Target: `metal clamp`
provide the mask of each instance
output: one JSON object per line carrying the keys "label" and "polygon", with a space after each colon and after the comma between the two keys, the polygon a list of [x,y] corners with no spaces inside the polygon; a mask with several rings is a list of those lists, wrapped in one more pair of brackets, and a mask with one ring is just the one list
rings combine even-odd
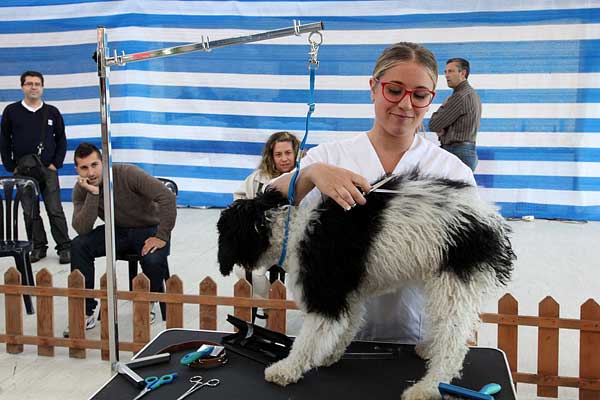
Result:
{"label": "metal clamp", "polygon": [[126,65],[126,62],[122,61],[125,56],[125,51],[122,51],[120,56],[117,54],[117,50],[115,48],[114,52],[114,56],[111,58],[107,58],[106,61],[108,65],[112,64],[120,66],[122,66]]}
{"label": "metal clamp", "polygon": [[295,36],[299,36],[301,35],[300,28],[300,24],[301,26],[300,20],[295,20],[294,18],[293,23],[294,34]]}
{"label": "metal clamp", "polygon": [[[317,60],[319,47],[323,41],[323,35],[318,31],[311,32],[308,38],[308,41],[311,47],[309,53],[310,59],[309,57],[308,67],[310,68],[312,63],[318,69],[319,61]],[[312,37],[318,34],[318,40]]]}
{"label": "metal clamp", "polygon": [[208,35],[205,40],[204,35],[202,35],[201,38],[201,44],[203,51],[208,52],[212,51],[211,47],[210,49],[210,43]]}

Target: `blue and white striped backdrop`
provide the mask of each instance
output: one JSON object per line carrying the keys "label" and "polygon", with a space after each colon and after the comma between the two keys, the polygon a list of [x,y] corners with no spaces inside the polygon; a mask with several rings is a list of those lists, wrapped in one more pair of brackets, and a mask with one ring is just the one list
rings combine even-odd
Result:
{"label": "blue and white striped backdrop", "polygon": [[[442,76],[446,58],[465,57],[473,65],[470,80],[483,100],[483,117],[478,142],[480,162],[475,175],[483,196],[500,204],[504,216],[533,215],[537,217],[600,220],[600,0],[471,0],[456,2],[411,0],[399,1],[227,1],[144,1],[3,0],[0,4],[0,108],[21,98],[18,75],[29,68],[43,72],[46,78],[45,100],[62,110],[67,127],[69,153],[61,177],[64,199],[69,199],[75,176],[72,151],[82,139],[100,144],[98,77],[91,56],[96,47],[96,25],[107,26],[109,47],[128,54],[200,41],[201,35],[217,40],[292,26],[293,18],[305,23],[324,21],[325,29],[317,80],[316,106],[309,143],[314,144],[335,140],[370,129],[372,113],[367,81],[377,56],[390,42],[413,41],[424,44],[437,55]],[[232,200],[231,193],[257,164],[264,140],[275,130],[292,130],[300,136],[303,132],[308,88],[307,64],[309,48],[306,35],[174,56],[111,68],[111,107],[114,160],[135,163],[153,175],[173,178],[180,186],[179,204],[195,206],[224,206]],[[432,113],[450,93],[441,78]]]}

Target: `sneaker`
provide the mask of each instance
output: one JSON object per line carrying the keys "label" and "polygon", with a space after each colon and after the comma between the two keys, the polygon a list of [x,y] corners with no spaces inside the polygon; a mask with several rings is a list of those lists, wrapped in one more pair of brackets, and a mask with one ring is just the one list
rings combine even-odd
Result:
{"label": "sneaker", "polygon": [[150,309],[150,323],[153,324],[156,322],[156,313],[155,309],[157,304],[157,302],[153,302]]}
{"label": "sneaker", "polygon": [[34,249],[31,253],[30,258],[30,262],[33,263],[37,262],[43,258],[45,258],[47,254],[46,249],[41,248],[39,249]]}
{"label": "sneaker", "polygon": [[94,315],[91,315],[86,317],[86,321],[85,328],[87,330],[89,330],[95,327],[96,325],[96,319]]}
{"label": "sneaker", "polygon": [[[85,326],[85,330],[89,330],[95,327],[96,325],[96,319],[94,315],[91,315],[86,317]],[[66,328],[63,332],[63,337],[68,339],[69,335],[69,328]]]}
{"label": "sneaker", "polygon": [[70,254],[70,250],[68,249],[63,249],[65,250],[61,250],[58,252],[59,258],[59,264],[70,264],[71,259]]}

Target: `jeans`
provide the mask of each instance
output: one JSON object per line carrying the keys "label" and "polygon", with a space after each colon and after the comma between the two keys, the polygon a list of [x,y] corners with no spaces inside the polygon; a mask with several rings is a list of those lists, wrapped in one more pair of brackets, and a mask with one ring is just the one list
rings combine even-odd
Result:
{"label": "jeans", "polygon": [[[71,242],[71,271],[78,269],[84,275],[86,289],[94,289],[95,273],[94,258],[106,256],[105,239],[105,225],[100,225],[87,234],[76,236]],[[164,292],[163,284],[168,270],[168,262],[167,258],[170,252],[170,244],[168,241],[166,246],[142,257],[140,262],[142,270],[150,281],[150,292]],[[115,227],[115,255],[129,254],[134,253],[140,255],[146,239],[155,235],[158,227],[136,228],[127,228]],[[93,315],[97,303],[96,299],[86,298],[85,304],[87,316]]]}
{"label": "jeans", "polygon": [[[56,245],[55,249],[58,251],[70,249],[71,243],[68,234],[68,229],[66,220],[61,201],[60,189],[58,176],[58,172],[44,167],[44,181],[38,182],[39,188],[44,202],[50,225],[51,233]],[[23,198],[23,211],[28,240],[32,240],[34,249],[38,249],[47,250],[48,243],[43,222],[40,213],[39,200],[35,198],[34,205],[29,204],[29,200],[30,196],[25,195]],[[29,187],[25,190],[31,190]]]}
{"label": "jeans", "polygon": [[476,144],[467,142],[463,142],[461,143],[455,143],[448,145],[442,145],[441,147],[447,151],[455,155],[466,165],[473,171],[474,171],[478,163],[478,159],[476,149]]}

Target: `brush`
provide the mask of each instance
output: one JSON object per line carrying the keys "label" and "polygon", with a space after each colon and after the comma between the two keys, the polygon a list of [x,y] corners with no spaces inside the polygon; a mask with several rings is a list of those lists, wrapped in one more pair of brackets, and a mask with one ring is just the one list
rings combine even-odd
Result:
{"label": "brush", "polygon": [[443,383],[438,384],[438,389],[443,398],[441,399],[445,399],[447,395],[469,399],[482,400],[494,400],[494,397],[491,395],[498,393],[501,389],[501,385],[494,383],[490,383],[481,388],[479,391],[476,391],[455,385]]}

